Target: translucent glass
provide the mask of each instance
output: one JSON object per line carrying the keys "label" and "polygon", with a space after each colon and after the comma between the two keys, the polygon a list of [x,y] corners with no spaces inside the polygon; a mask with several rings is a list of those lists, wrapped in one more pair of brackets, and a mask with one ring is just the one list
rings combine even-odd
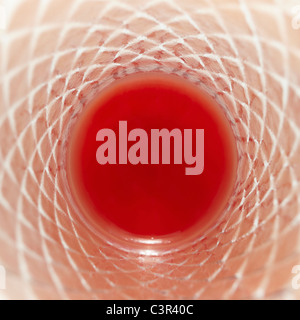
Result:
{"label": "translucent glass", "polygon": [[[296,1],[256,0],[180,0],[174,1],[120,0],[95,1],[81,0],[9,0],[0,2],[1,14],[5,19],[0,28],[0,265],[6,269],[6,290],[0,290],[0,298],[127,299],[171,299],[300,298],[300,291],[292,288],[292,267],[300,262],[300,21]],[[61,150],[68,126],[76,115],[99,90],[114,79],[134,71],[165,70],[196,81],[225,107],[234,128],[240,156],[237,187],[220,221],[204,234],[187,245],[171,252],[154,255],[149,244],[141,252],[126,250],[108,242],[83,224],[76,213],[68,197],[63,176],[64,163]]]}

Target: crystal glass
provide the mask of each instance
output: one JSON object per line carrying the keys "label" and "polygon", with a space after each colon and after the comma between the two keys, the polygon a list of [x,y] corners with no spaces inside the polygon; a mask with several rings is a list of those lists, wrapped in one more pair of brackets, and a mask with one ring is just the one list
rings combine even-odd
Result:
{"label": "crystal glass", "polygon": [[[257,0],[100,0],[4,0],[0,5],[0,265],[6,272],[6,290],[0,290],[0,299],[178,299],[300,298],[300,291],[292,287],[293,267],[300,264],[300,19],[299,3],[293,1]],[[69,200],[63,179],[64,161],[61,152],[66,129],[74,117],[99,90],[113,80],[130,72],[160,70],[197,80],[201,86],[211,92],[226,109],[235,131],[239,154],[238,181],[233,195],[221,219],[202,236],[178,250],[153,254],[150,244],[141,252],[125,250],[93,232],[82,223]]]}

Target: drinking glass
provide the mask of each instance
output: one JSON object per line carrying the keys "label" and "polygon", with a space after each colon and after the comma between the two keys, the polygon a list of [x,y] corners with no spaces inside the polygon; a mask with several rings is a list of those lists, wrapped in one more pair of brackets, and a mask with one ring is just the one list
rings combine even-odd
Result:
{"label": "drinking glass", "polygon": [[[300,264],[300,2],[273,0],[69,0],[8,0],[0,2],[0,266],[6,279],[5,290],[0,288],[0,298],[7,299],[260,299],[299,299],[300,291],[295,286],[295,266]],[[137,251],[111,242],[88,228],[80,219],[69,198],[63,177],[64,165],[62,150],[67,127],[94,96],[109,83],[130,73],[146,71],[161,71],[196,80],[199,87],[209,92],[225,108],[234,131],[239,154],[237,181],[234,192],[219,220],[201,236],[173,250],[155,252],[149,244]]]}

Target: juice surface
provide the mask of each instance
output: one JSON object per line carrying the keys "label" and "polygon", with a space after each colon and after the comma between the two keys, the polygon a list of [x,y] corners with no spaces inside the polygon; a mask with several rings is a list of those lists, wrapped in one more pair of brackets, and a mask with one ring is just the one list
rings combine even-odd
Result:
{"label": "juice surface", "polygon": [[[67,152],[67,176],[72,195],[84,217],[96,224],[102,225],[108,222],[107,226],[111,225],[138,236],[162,236],[186,230],[194,226],[204,227],[216,219],[224,209],[233,189],[236,177],[237,161],[237,153],[234,135],[228,121],[219,105],[210,97],[193,84],[181,78],[160,73],[142,73],[129,76],[116,81],[105,89],[85,108],[72,130]],[[185,163],[179,164],[174,163],[174,142],[171,138],[170,164],[151,164],[151,129],[165,129],[170,131],[177,128],[184,134],[184,129],[193,129],[193,150],[195,154],[195,129],[204,129],[204,171],[197,175],[186,175],[186,168],[192,166]],[[138,128],[144,129],[148,135],[148,150],[149,164],[133,164],[128,161],[124,164],[119,164],[119,121],[127,121],[128,135],[131,130]],[[97,150],[104,142],[96,140],[97,133],[104,128],[109,128],[116,133],[116,164],[98,164],[96,157]],[[137,142],[127,141],[127,151]]]}

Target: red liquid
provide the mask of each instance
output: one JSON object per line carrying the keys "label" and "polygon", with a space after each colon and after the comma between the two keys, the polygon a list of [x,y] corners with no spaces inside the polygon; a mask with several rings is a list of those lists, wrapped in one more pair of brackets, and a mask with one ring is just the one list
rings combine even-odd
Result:
{"label": "red liquid", "polygon": [[[83,112],[71,133],[71,140],[68,147],[67,176],[73,196],[85,218],[99,224],[107,222],[128,232],[142,236],[160,236],[186,230],[195,225],[200,228],[205,227],[222,212],[233,189],[236,175],[237,155],[234,137],[228,121],[220,107],[209,97],[189,82],[180,78],[159,73],[145,73],[131,76],[117,81],[102,92]],[[193,141],[195,141],[195,129],[205,129],[204,172],[199,175],[185,175],[186,163],[176,164],[172,161],[172,147],[171,151],[171,164],[111,164],[100,165],[96,159],[96,151],[103,142],[96,141],[96,134],[100,129],[107,128],[114,130],[118,141],[119,121],[128,121],[128,131],[139,127],[147,131],[149,139],[149,160],[151,154],[150,143],[151,129],[185,129],[193,129]],[[118,144],[117,140],[117,163],[118,163]],[[128,148],[135,142],[128,142]]]}

